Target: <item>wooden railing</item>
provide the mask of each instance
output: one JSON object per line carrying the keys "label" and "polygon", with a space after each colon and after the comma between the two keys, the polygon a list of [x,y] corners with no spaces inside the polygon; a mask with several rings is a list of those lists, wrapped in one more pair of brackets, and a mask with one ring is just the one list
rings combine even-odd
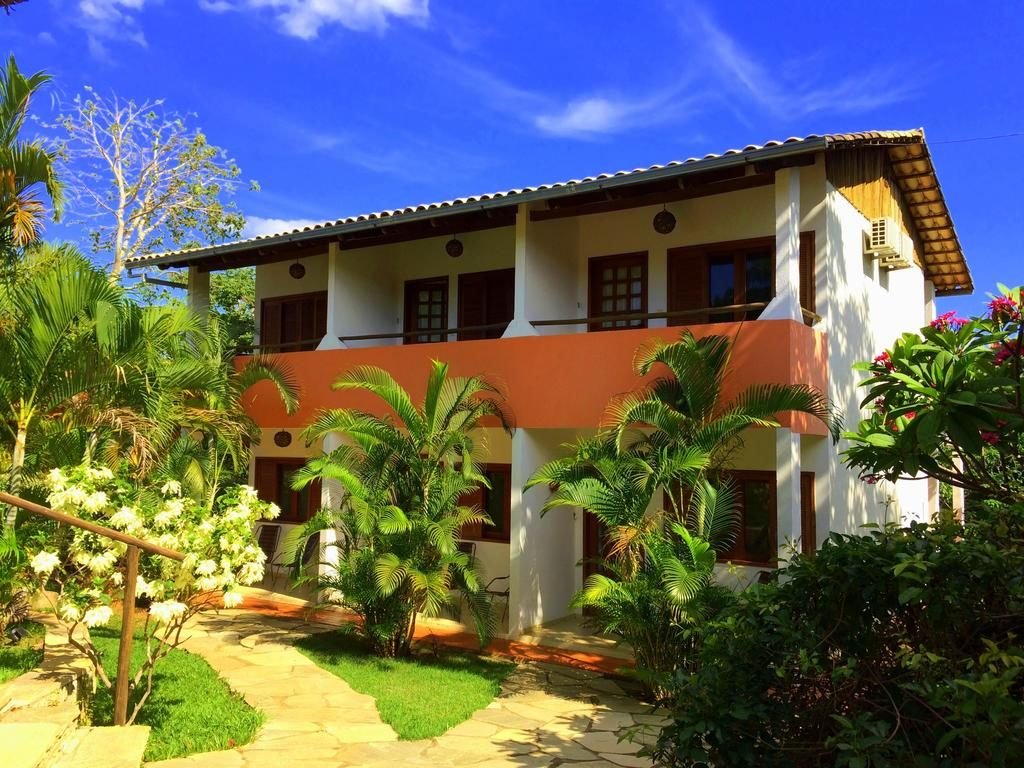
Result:
{"label": "wooden railing", "polygon": [[[746,312],[761,312],[769,305],[763,302],[691,309],[640,313],[618,314],[528,321],[534,327],[571,326],[580,325],[599,325],[606,322],[631,322],[663,319],[667,320],[735,315]],[[509,322],[500,322],[481,325],[350,335],[337,337],[342,343],[348,342],[405,339],[420,337],[444,337],[442,341],[449,341],[448,337],[453,334],[480,333],[508,328]],[[323,338],[319,338],[283,343],[254,345],[236,350],[237,354],[246,355],[262,352],[274,353],[316,348]],[[801,307],[801,315],[807,325],[814,325],[822,320],[821,315]],[[722,321],[727,322],[735,318],[725,317]]]}
{"label": "wooden railing", "polygon": [[122,613],[122,622],[114,696],[114,725],[125,725],[127,721],[131,655],[134,626],[134,612],[140,550],[180,562],[186,558],[184,554],[109,528],[62,513],[10,494],[0,492],[0,502],[57,522],[76,527],[127,545],[127,556]]}
{"label": "wooden railing", "polygon": [[343,342],[372,340],[401,339],[413,338],[422,336],[427,337],[443,336],[447,337],[452,334],[469,333],[483,333],[488,331],[503,330],[509,325],[508,321],[504,322],[467,326],[454,327],[435,329],[422,329],[410,331],[379,333],[343,336],[338,339]]}

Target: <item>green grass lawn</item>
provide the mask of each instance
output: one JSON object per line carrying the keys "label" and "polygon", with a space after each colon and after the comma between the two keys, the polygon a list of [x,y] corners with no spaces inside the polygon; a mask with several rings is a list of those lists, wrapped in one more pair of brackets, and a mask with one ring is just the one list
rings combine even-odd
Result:
{"label": "green grass lawn", "polygon": [[7,638],[0,639],[0,685],[30,670],[39,665],[43,657],[43,652],[41,644],[45,631],[43,625],[33,622],[27,622],[22,626],[28,630],[29,635],[16,645],[6,645]]}
{"label": "green grass lawn", "polygon": [[[249,743],[264,720],[263,714],[250,706],[240,697],[233,693],[212,667],[200,657],[176,648],[157,665],[153,693],[144,705],[136,724],[151,726],[152,730],[144,758],[146,762],[184,756],[200,752],[223,750]],[[92,640],[102,655],[104,668],[112,680],[116,671],[118,650],[119,628],[113,626],[91,629]],[[113,718],[112,692],[101,687],[93,703],[92,720],[98,725],[111,725]],[[145,646],[139,641],[133,643],[133,673],[145,658]]]}
{"label": "green grass lawn", "polygon": [[381,719],[395,730],[401,740],[410,740],[436,737],[469,718],[473,713],[489,704],[500,691],[500,685],[515,665],[460,652],[445,653],[439,659],[382,659],[372,656],[352,633],[344,629],[300,639],[295,646],[322,668],[345,680],[355,691],[374,697]]}

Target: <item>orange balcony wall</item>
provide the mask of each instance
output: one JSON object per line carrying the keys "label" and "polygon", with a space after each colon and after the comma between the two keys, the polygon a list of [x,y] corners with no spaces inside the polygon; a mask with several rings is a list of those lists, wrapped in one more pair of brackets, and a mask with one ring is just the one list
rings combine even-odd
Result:
{"label": "orange balcony wall", "polygon": [[[488,340],[285,353],[275,356],[291,369],[301,389],[300,411],[288,416],[268,383],[261,383],[252,389],[244,402],[248,412],[262,428],[302,428],[310,422],[318,409],[349,406],[380,412],[380,402],[361,393],[333,391],[330,384],[342,373],[359,365],[374,365],[388,370],[417,400],[422,399],[431,359],[448,363],[452,375],[483,375],[505,392],[518,427],[588,429],[597,427],[610,397],[636,389],[640,382],[631,369],[635,348],[653,336],[670,341],[678,338],[682,329],[676,327],[511,338]],[[789,319],[695,325],[689,328],[698,337],[721,333],[734,341],[724,394],[727,399],[754,383],[807,384],[827,392],[826,335]],[[803,414],[783,414],[781,421],[798,433],[826,435],[825,425]]]}

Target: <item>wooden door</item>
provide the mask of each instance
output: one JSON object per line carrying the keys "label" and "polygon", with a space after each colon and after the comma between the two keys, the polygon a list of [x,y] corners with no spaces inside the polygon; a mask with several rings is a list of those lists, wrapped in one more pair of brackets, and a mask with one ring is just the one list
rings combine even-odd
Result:
{"label": "wooden door", "polygon": [[448,327],[448,279],[445,275],[440,277],[406,281],[405,286],[405,306],[404,329],[407,334],[418,330],[425,333],[406,336],[403,342],[407,344],[447,341],[447,334],[438,332]]}
{"label": "wooden door", "polygon": [[458,340],[487,339],[500,338],[513,317],[514,305],[514,268],[481,272],[460,274],[458,286],[458,328],[468,328],[498,324],[505,326],[484,330],[458,331]]}

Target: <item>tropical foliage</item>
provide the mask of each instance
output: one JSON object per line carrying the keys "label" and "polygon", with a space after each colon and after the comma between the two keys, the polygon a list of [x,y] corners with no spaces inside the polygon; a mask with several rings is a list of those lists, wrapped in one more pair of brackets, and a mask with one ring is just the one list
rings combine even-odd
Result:
{"label": "tropical foliage", "polygon": [[722,389],[729,361],[730,339],[718,335],[697,339],[687,330],[676,343],[655,339],[638,348],[633,364],[637,376],[657,375],[648,384],[609,403],[599,436],[576,442],[570,455],[539,468],[528,485],[555,487],[543,509],[581,508],[595,515],[607,532],[608,558],[574,598],[573,606],[593,609],[597,626],[628,641],[636,654],[638,673],[655,694],[662,695],[677,668],[691,668],[703,625],[729,599],[724,591],[710,586],[717,555],[731,546],[739,519],[736,488],[723,473],[746,428],[779,426],[778,413],[803,411],[831,424],[827,403],[821,394],[805,386],[764,385],[751,388],[726,401]]}
{"label": "tropical foliage", "polygon": [[852,444],[845,453],[848,463],[859,470],[868,482],[912,477],[922,473],[977,496],[1024,503],[1024,465],[1021,458],[1024,438],[1024,370],[1020,356],[1024,350],[1024,324],[1021,317],[1021,289],[1001,288],[999,295],[991,300],[987,315],[966,319],[947,312],[916,333],[906,333],[872,362],[857,366],[868,374],[862,385],[866,392],[862,406],[874,410],[848,437]]}
{"label": "tropical foliage", "polygon": [[140,307],[129,299],[120,287],[71,248],[48,248],[52,259],[48,270],[30,273],[26,278],[0,292],[0,354],[6,363],[0,370],[1,450],[8,455],[12,474],[10,488],[20,488],[23,470],[37,478],[49,468],[80,462],[87,453],[111,466],[127,460],[139,479],[161,484],[165,479],[181,479],[191,494],[213,496],[225,470],[236,473],[247,462],[248,444],[260,434],[241,406],[242,393],[258,380],[271,380],[289,410],[296,408],[295,391],[287,371],[271,360],[255,357],[239,370],[230,364],[217,323],[207,324],[184,307]]}
{"label": "tropical foliage", "polygon": [[674,692],[673,722],[660,737],[655,758],[670,766],[777,767],[831,765],[850,767],[955,766],[1012,766],[1024,749],[1024,649],[1020,644],[1024,624],[1023,549],[992,538],[992,529],[916,525],[908,529],[893,528],[861,536],[832,536],[814,558],[798,556],[787,566],[784,580],[748,590],[716,621],[708,625],[694,674],[679,674]]}
{"label": "tropical foliage", "polygon": [[674,690],[674,723],[662,733],[655,756],[672,766],[930,766],[1013,766],[1024,748],[1020,725],[1024,720],[1024,584],[1024,516],[1021,443],[1020,290],[1001,289],[985,316],[965,319],[947,312],[916,334],[904,334],[892,347],[858,368],[867,372],[865,405],[874,409],[850,435],[846,459],[868,482],[929,477],[965,488],[980,501],[978,517],[851,536],[832,535],[814,558],[795,557],[777,583],[751,589],[707,628],[694,675],[679,675]]}
{"label": "tropical foliage", "polygon": [[[47,480],[49,505],[53,510],[117,530],[186,555],[183,563],[146,553],[141,558],[135,593],[150,600],[142,632],[147,656],[130,681],[135,694],[129,722],[133,722],[151,693],[157,663],[183,641],[181,634],[185,622],[198,612],[215,604],[233,608],[242,602],[240,587],[261,581],[266,557],[254,540],[253,528],[256,521],[275,518],[279,511],[274,505],[260,501],[251,487],[227,488],[214,503],[198,502],[182,494],[180,483],[167,482],[158,492],[139,488],[135,482],[114,474],[109,468],[88,464],[50,471]],[[126,545],[83,529],[61,530],[55,523],[33,523],[23,537],[30,554],[29,567],[37,575],[40,594],[52,597],[54,612],[66,624],[68,641],[90,659],[102,684],[111,689],[112,682],[93,643],[76,630],[81,625],[92,627],[107,625],[113,616],[110,596],[121,591],[124,582]]]}
{"label": "tropical foliage", "polygon": [[40,193],[46,194],[55,215],[59,215],[63,201],[63,189],[56,173],[56,155],[39,140],[27,140],[21,137],[32,97],[52,78],[43,71],[27,76],[21,73],[12,55],[0,73],[0,246],[5,252],[5,261],[10,259],[12,248],[26,246],[38,238],[47,214],[45,202]]}
{"label": "tropical foliage", "polygon": [[410,650],[418,614],[437,617],[456,591],[466,600],[482,641],[491,632],[492,616],[477,562],[456,545],[463,526],[490,521],[482,510],[462,504],[462,497],[487,481],[477,463],[480,421],[488,416],[509,427],[499,391],[480,377],[451,377],[445,364],[434,362],[421,404],[416,405],[407,391],[387,372],[375,367],[358,367],[341,376],[333,385],[336,390],[371,393],[391,415],[380,416],[356,409],[337,409],[321,412],[305,432],[309,441],[340,438],[341,445],[312,460],[296,474],[299,485],[318,479],[338,484],[345,493],[339,512],[324,511],[304,530],[307,537],[327,528],[337,528],[337,563],[320,586],[335,593],[339,601],[361,617],[361,630],[376,653],[387,656],[406,655]]}

